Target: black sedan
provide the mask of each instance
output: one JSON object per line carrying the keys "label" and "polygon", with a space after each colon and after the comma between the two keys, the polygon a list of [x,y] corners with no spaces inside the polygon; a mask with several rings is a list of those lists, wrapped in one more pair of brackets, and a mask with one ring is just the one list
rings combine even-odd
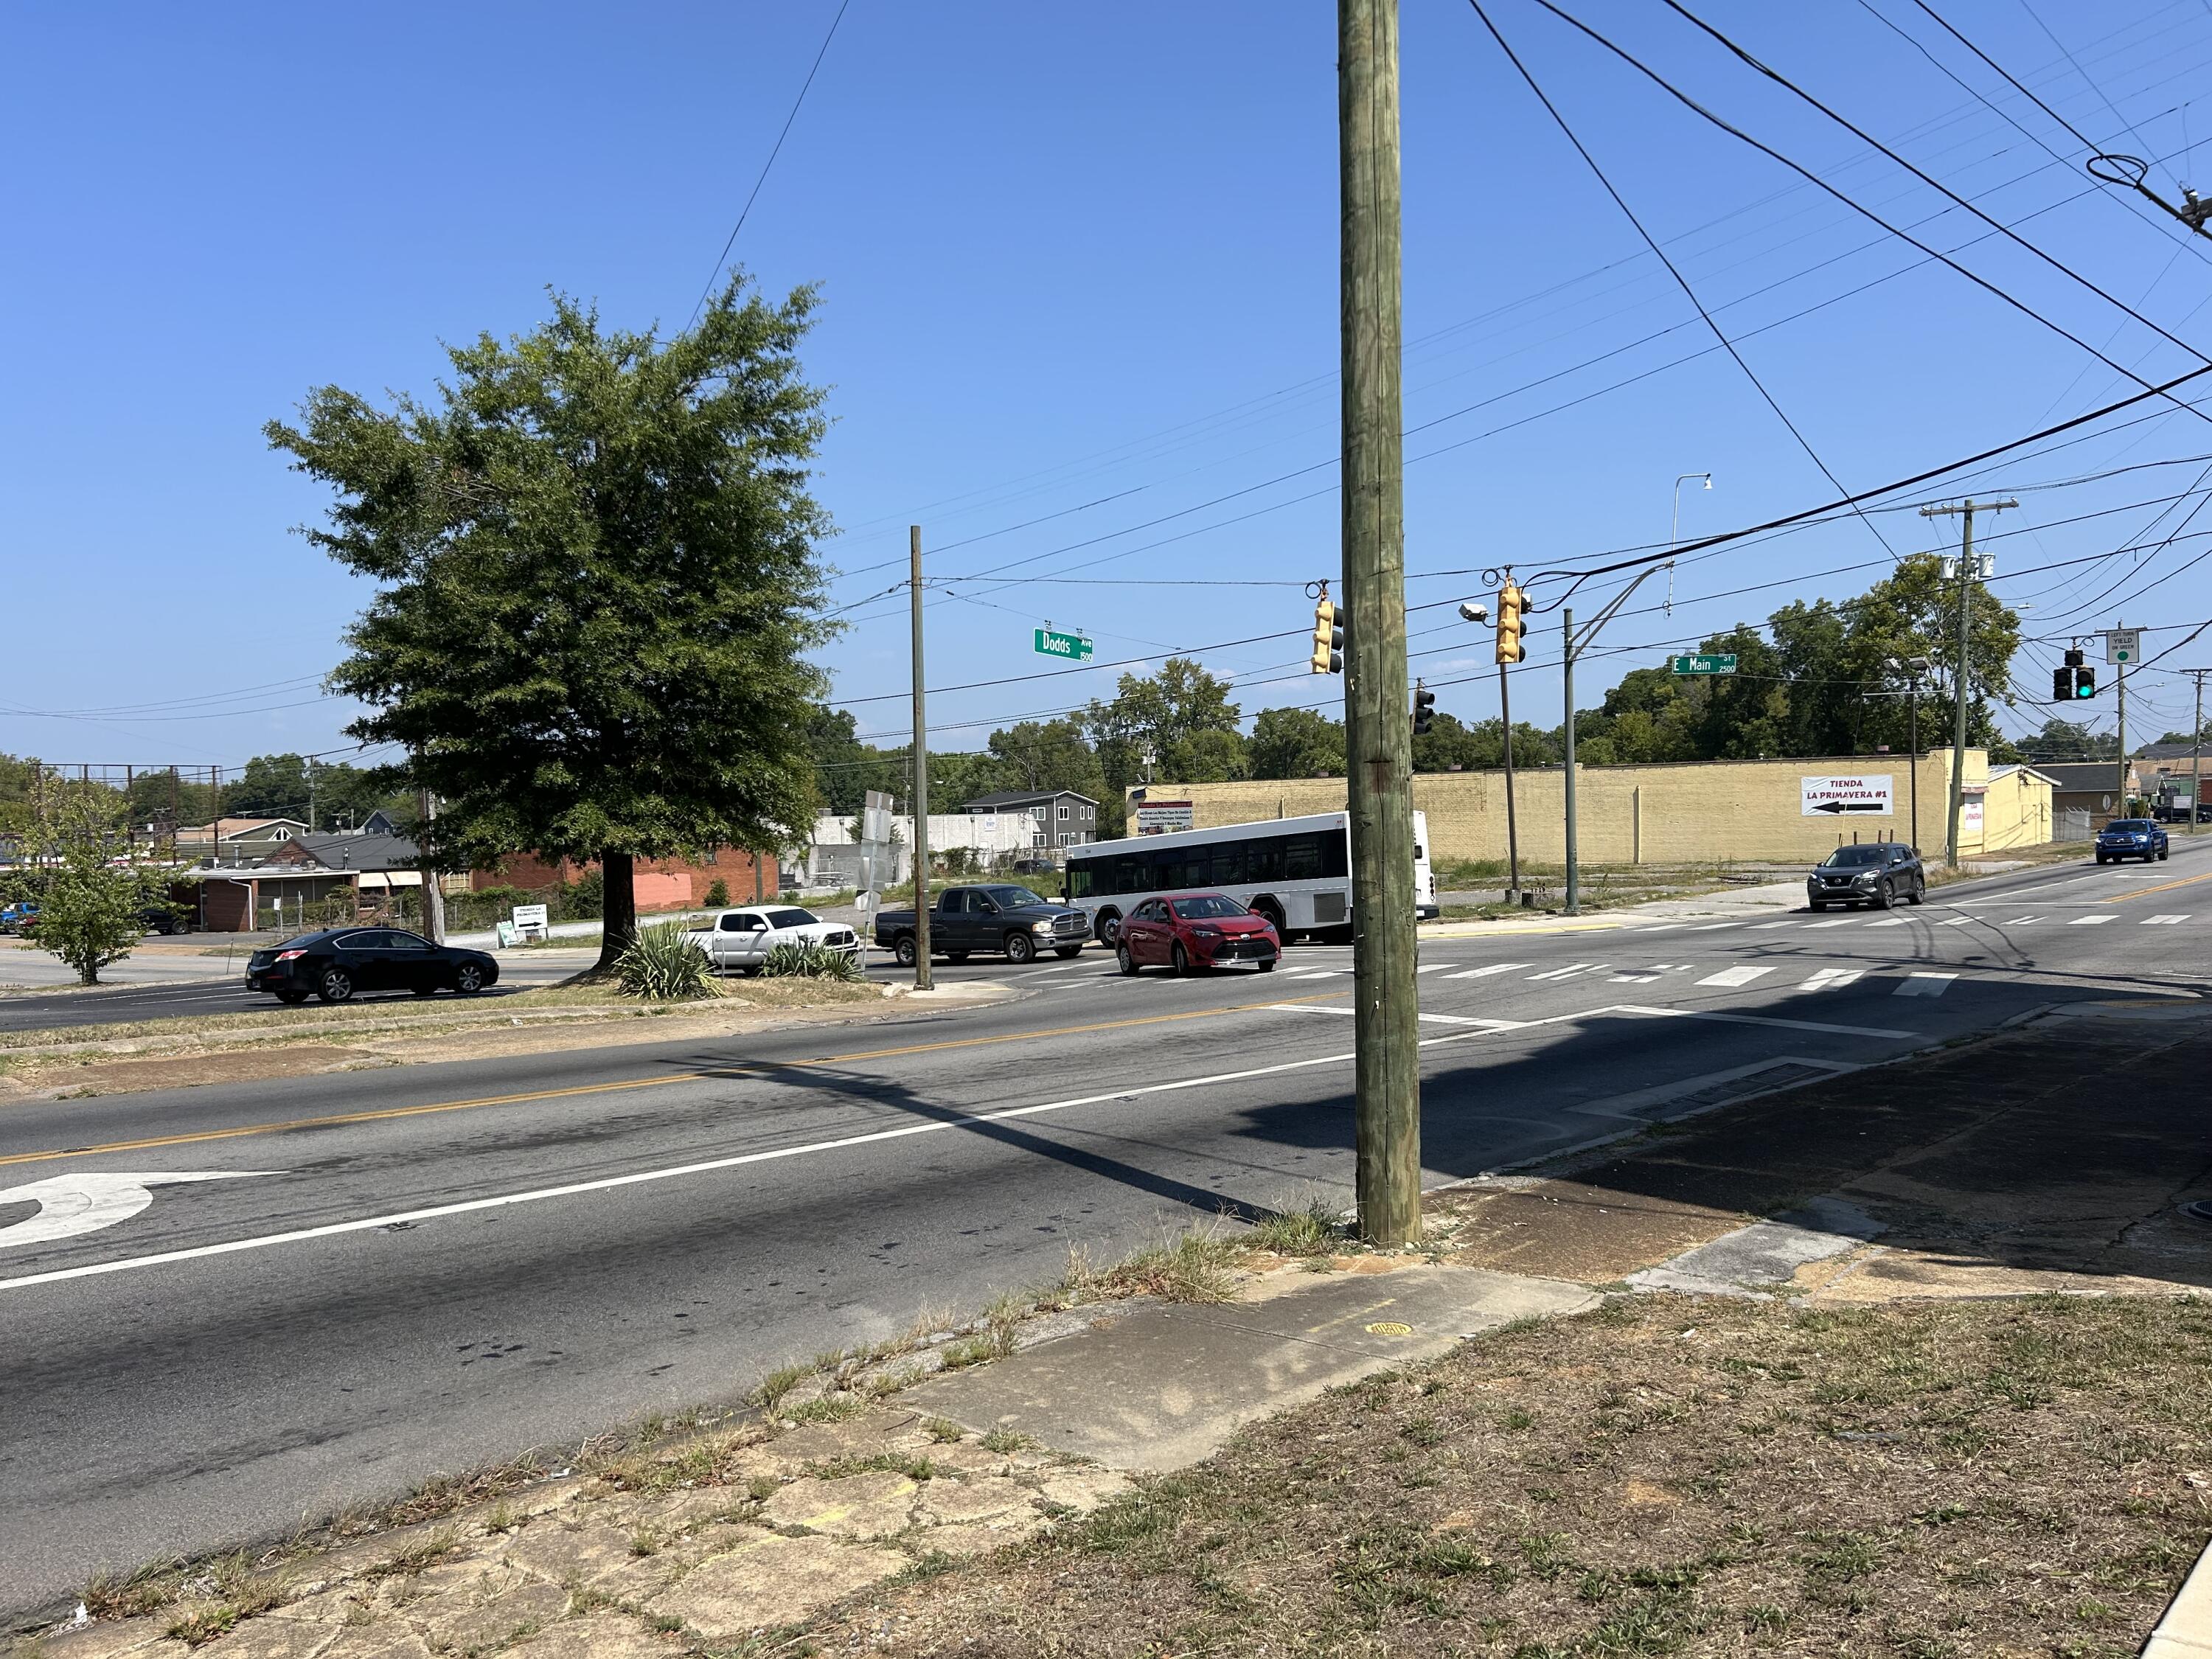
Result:
{"label": "black sedan", "polygon": [[343,1003],[364,992],[405,990],[426,997],[442,988],[471,994],[496,982],[499,969],[495,957],[477,951],[440,946],[411,932],[385,927],[359,927],[311,933],[255,952],[248,960],[246,983],[249,990],[268,992],[287,1005],[302,1004],[312,994],[327,1003]]}

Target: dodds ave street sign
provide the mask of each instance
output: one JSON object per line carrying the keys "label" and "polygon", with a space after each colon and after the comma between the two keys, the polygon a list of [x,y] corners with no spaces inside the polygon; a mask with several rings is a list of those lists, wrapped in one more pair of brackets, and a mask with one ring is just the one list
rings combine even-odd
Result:
{"label": "dodds ave street sign", "polygon": [[1671,664],[1673,673],[1679,675],[1707,675],[1734,674],[1737,668],[1737,655],[1734,653],[1694,653],[1673,656]]}
{"label": "dodds ave street sign", "polygon": [[1801,775],[1801,816],[1891,816],[1894,811],[1891,775]]}
{"label": "dodds ave street sign", "polygon": [[1079,634],[1040,628],[1034,630],[1034,649],[1036,653],[1078,662],[1091,660],[1093,655],[1093,643],[1090,639]]}

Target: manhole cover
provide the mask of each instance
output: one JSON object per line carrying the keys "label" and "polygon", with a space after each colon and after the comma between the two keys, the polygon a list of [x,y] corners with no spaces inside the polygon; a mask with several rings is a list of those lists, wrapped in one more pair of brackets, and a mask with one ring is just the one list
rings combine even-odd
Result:
{"label": "manhole cover", "polygon": [[1413,1328],[1408,1324],[1397,1322],[1379,1322],[1366,1325],[1364,1328],[1368,1334],[1382,1336],[1407,1336],[1413,1334]]}
{"label": "manhole cover", "polygon": [[2198,1221],[2212,1224],[2212,1200],[2201,1200],[2182,1206],[2182,1213]]}

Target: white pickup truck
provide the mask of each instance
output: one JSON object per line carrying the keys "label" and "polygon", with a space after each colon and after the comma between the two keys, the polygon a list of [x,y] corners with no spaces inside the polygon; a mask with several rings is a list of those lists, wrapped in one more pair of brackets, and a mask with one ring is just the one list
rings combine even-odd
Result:
{"label": "white pickup truck", "polygon": [[816,944],[834,951],[857,955],[861,945],[854,930],[846,924],[824,921],[799,907],[783,905],[762,905],[726,910],[710,921],[696,923],[687,933],[718,970],[758,973],[769,951],[780,945]]}

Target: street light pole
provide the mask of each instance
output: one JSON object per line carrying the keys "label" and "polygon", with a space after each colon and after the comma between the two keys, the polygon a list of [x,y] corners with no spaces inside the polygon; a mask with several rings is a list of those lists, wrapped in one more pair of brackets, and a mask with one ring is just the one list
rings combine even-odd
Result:
{"label": "street light pole", "polygon": [[[1609,601],[1581,632],[1575,630],[1572,610],[1563,610],[1563,675],[1565,696],[1564,776],[1565,875],[1565,915],[1580,915],[1577,805],[1577,775],[1573,669],[1575,661],[1640,585],[1661,567],[1648,567]],[[1672,580],[1673,561],[1665,565]]]}
{"label": "street light pole", "polygon": [[[1702,488],[1709,493],[1712,488],[1712,475],[1709,472],[1680,474],[1674,481],[1673,494],[1673,512],[1671,519],[1668,547],[1670,552],[1679,540],[1680,495],[1682,483],[1692,478],[1703,479]],[[1668,592],[1667,604],[1668,615],[1671,615],[1673,580],[1673,565],[1668,565]]]}

